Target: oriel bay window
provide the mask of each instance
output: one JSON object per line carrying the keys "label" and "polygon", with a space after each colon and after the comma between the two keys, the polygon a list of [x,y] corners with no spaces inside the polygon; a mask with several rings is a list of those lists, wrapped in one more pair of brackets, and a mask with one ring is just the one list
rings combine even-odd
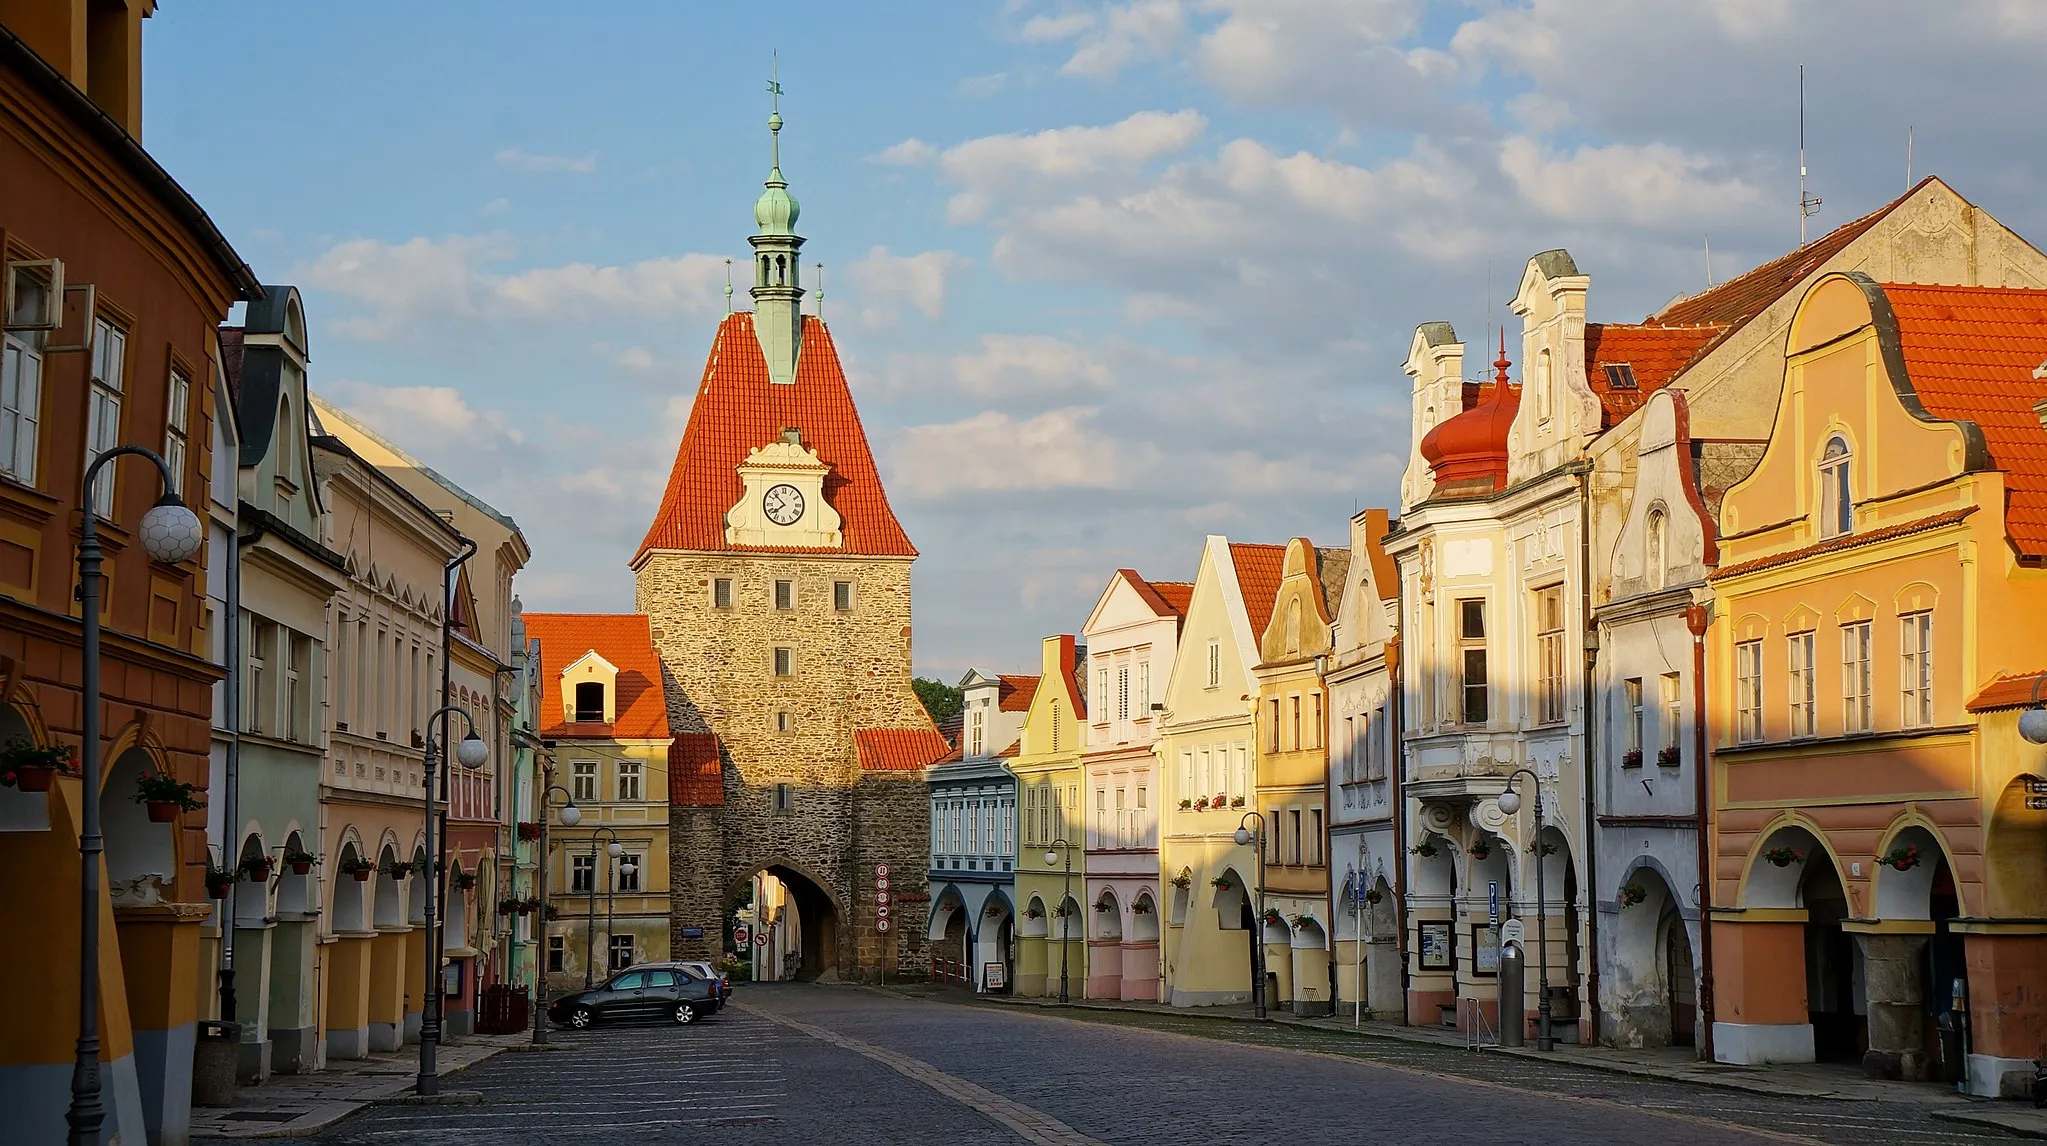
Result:
{"label": "oriel bay window", "polygon": [[1486,614],[1485,601],[1481,599],[1464,599],[1457,602],[1457,640],[1460,696],[1459,712],[1462,724],[1483,725],[1489,721],[1488,663],[1486,640]]}

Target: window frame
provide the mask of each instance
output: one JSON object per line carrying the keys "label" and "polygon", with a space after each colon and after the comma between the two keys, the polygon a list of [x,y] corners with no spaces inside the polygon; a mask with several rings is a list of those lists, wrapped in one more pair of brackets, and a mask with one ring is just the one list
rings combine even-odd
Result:
{"label": "window frame", "polygon": [[[1818,506],[1820,534],[1823,539],[1849,535],[1855,531],[1852,479],[1853,450],[1843,433],[1830,433],[1824,445],[1821,458],[1817,465],[1819,488]],[[1838,454],[1834,449],[1837,444],[1840,448]]]}
{"label": "window frame", "polygon": [[1566,718],[1568,707],[1566,703],[1564,635],[1566,627],[1562,584],[1554,584],[1538,588],[1533,592],[1535,610],[1538,688],[1537,721],[1544,724],[1562,723]]}
{"label": "window frame", "polygon": [[771,601],[774,612],[791,612],[797,608],[797,592],[795,578],[773,580]]}
{"label": "window frame", "polygon": [[1681,741],[1683,691],[1681,673],[1671,672],[1659,674],[1659,697],[1661,714],[1663,747],[1681,750]]}
{"label": "window frame", "polygon": [[[125,397],[125,380],[129,331],[108,315],[94,314],[94,347],[88,359],[88,403],[84,466],[88,468],[104,453],[121,444],[121,422]],[[119,474],[107,472],[95,485],[92,509],[103,519],[111,520]],[[112,371],[106,370],[110,358],[112,362]]]}
{"label": "window frame", "polygon": [[[0,331],[0,472],[23,485],[35,488],[42,422],[41,407],[46,359],[47,331],[37,328]],[[6,269],[13,278],[17,310],[22,306],[22,282],[36,283],[43,295],[51,293],[49,279],[20,263],[10,263]],[[61,300],[45,300],[43,310],[61,309]],[[8,315],[9,322],[26,316]]]}
{"label": "window frame", "polygon": [[1623,766],[1626,766],[1626,752],[1636,753],[1636,767],[1640,766],[1645,741],[1644,732],[1645,709],[1644,704],[1644,680],[1638,676],[1623,679],[1622,702],[1623,714]]}
{"label": "window frame", "polygon": [[621,759],[616,762],[615,773],[615,800],[623,802],[638,802],[643,800],[644,787],[643,783],[644,773],[642,764],[639,760]]}
{"label": "window frame", "polygon": [[732,578],[713,578],[711,585],[711,609],[718,611],[730,611],[734,606],[734,583]]}
{"label": "window frame", "polygon": [[1900,614],[1900,725],[1904,728],[1924,728],[1934,726],[1936,713],[1934,707],[1933,612],[1930,608]]}
{"label": "window frame", "polygon": [[772,662],[771,667],[772,675],[779,679],[786,679],[795,677],[795,646],[774,646],[772,650]]}
{"label": "window frame", "polygon": [[571,894],[590,894],[595,887],[596,861],[594,855],[570,853],[569,890]]}
{"label": "window frame", "polygon": [[600,803],[601,794],[598,782],[598,762],[594,759],[579,759],[571,762],[570,789],[571,800],[580,803]]}
{"label": "window frame", "polygon": [[1840,627],[1842,648],[1843,734],[1861,734],[1873,731],[1873,620],[1844,622]]}
{"label": "window frame", "polygon": [[[164,459],[170,471],[174,485],[170,492],[182,498],[189,459],[189,434],[191,391],[190,377],[183,367],[174,363],[168,372],[167,387],[167,418],[165,434]],[[289,434],[289,427],[279,427],[282,432]]]}
{"label": "window frame", "polygon": [[[1458,724],[1469,727],[1483,727],[1490,723],[1489,647],[1487,637],[1486,598],[1481,597],[1456,598],[1455,627],[1457,651]],[[1475,614],[1478,622],[1476,635],[1472,635],[1470,621]],[[1477,678],[1474,683],[1474,664]]]}
{"label": "window frame", "polygon": [[[613,864],[614,880],[614,891],[622,893],[640,894],[643,890],[644,854],[627,851],[621,854]],[[627,867],[632,868],[630,876],[624,873]]]}
{"label": "window frame", "polygon": [[1761,637],[1734,643],[1735,695],[1736,709],[1735,738],[1737,744],[1761,743],[1764,738],[1763,711],[1763,654]]}
{"label": "window frame", "polygon": [[1788,720],[1787,737],[1795,739],[1817,736],[1816,687],[1816,631],[1808,629],[1786,635]]}
{"label": "window frame", "polygon": [[834,611],[841,613],[849,613],[854,611],[856,603],[855,582],[848,580],[834,580],[833,585],[833,593]]}

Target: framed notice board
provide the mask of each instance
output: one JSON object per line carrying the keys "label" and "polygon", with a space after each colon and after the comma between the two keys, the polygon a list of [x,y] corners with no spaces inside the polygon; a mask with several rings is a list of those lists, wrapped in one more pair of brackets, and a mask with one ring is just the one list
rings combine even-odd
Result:
{"label": "framed notice board", "polygon": [[1426,971],[1451,971],[1453,964],[1452,937],[1452,924],[1446,922],[1423,922],[1418,925],[1419,937],[1419,968]]}
{"label": "framed notice board", "polygon": [[1474,972],[1478,974],[1496,975],[1500,969],[1501,949],[1499,927],[1492,924],[1479,924],[1473,927],[1474,961]]}

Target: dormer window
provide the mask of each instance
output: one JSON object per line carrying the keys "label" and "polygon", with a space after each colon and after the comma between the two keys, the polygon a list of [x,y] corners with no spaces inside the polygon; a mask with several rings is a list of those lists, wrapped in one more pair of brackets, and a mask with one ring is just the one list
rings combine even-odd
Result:
{"label": "dormer window", "polygon": [[1837,435],[1829,438],[1819,464],[1819,497],[1820,529],[1823,537],[1833,537],[1852,533],[1854,525],[1851,485],[1851,451],[1844,438]]}
{"label": "dormer window", "polygon": [[1625,390],[1632,391],[1640,388],[1631,363],[1613,363],[1603,365],[1609,387],[1615,390]]}
{"label": "dormer window", "polygon": [[613,723],[616,719],[616,689],[618,669],[592,649],[566,668],[561,675],[561,710],[563,720],[578,723]]}
{"label": "dormer window", "polygon": [[574,721],[579,722],[603,722],[605,718],[605,689],[602,682],[589,681],[576,683],[574,691]]}

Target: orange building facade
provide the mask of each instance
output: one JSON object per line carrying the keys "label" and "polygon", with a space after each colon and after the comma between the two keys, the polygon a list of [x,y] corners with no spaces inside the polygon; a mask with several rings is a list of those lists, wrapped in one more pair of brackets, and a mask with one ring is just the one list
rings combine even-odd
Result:
{"label": "orange building facade", "polygon": [[2015,720],[2042,665],[2036,637],[2047,628],[2047,377],[2047,290],[1884,285],[1852,272],[1824,276],[1807,291],[1791,324],[1777,421],[1759,465],[1726,494],[1707,654],[1712,755],[1716,1058],[1737,1063],[1850,1060],[1889,1078],[1966,1080],[1972,1094],[2023,1093],[2047,1044],[2047,1007],[2037,987],[2047,966],[2047,812],[2026,807],[2047,774],[2047,751],[2019,739]]}

